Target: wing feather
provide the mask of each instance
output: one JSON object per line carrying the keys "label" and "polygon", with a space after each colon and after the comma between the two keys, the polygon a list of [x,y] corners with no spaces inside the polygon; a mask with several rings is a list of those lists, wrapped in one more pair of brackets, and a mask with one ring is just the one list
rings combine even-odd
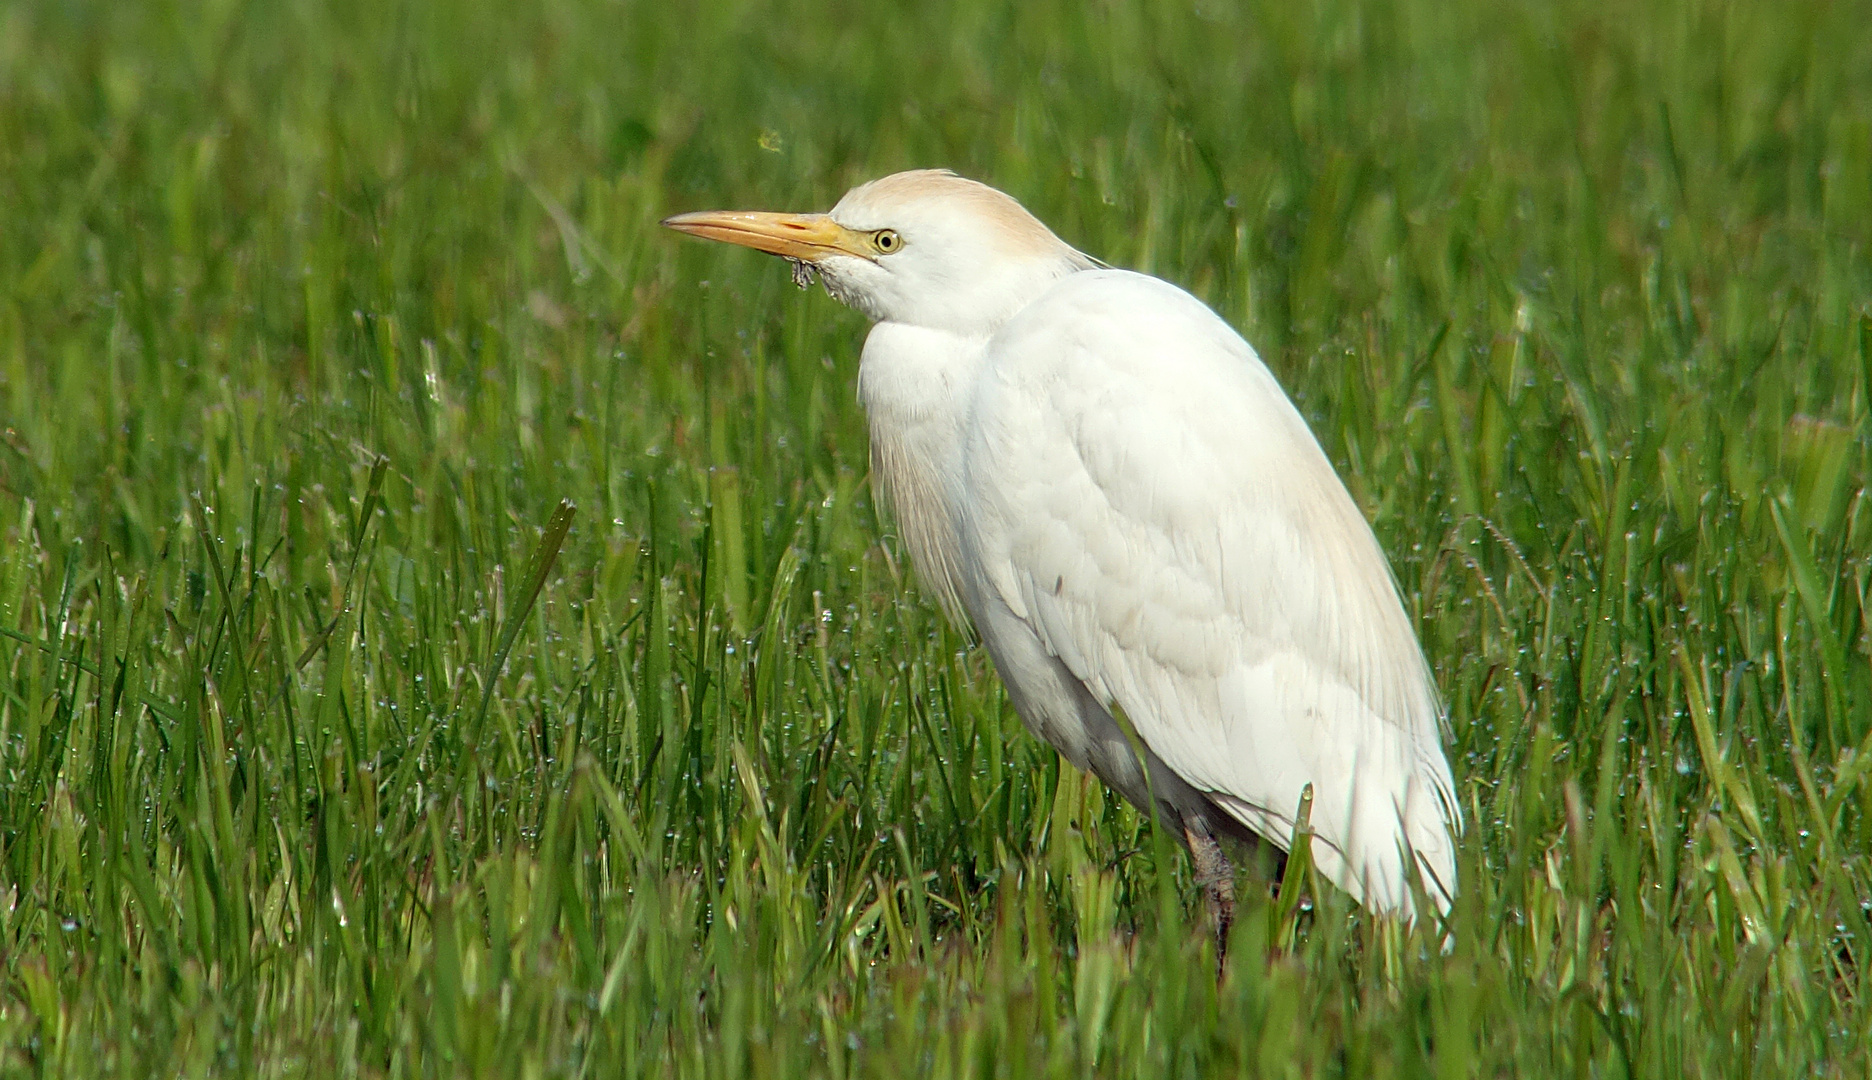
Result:
{"label": "wing feather", "polygon": [[1454,888],[1452,828],[1460,823],[1441,743],[1440,708],[1414,633],[1376,539],[1297,411],[1246,342],[1195,298],[1156,279],[1121,271],[1091,271],[1066,278],[991,339],[965,427],[962,541],[981,580],[1108,709],[1121,709],[1149,747],[1183,778],[1250,828],[1285,847],[1304,786],[1314,784],[1315,859],[1326,875],[1373,907],[1411,910],[1410,858],[1441,907]]}

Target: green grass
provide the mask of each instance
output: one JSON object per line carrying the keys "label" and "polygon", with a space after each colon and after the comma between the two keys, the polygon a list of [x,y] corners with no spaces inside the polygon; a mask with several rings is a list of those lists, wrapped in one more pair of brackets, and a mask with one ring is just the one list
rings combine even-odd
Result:
{"label": "green grass", "polygon": [[[1521,4],[1468,0],[913,5],[312,2],[87,3],[0,1],[0,1073],[321,1076],[1864,1076],[1872,1065],[1872,501],[1865,496],[1872,350],[1872,8],[1864,3]],[[1243,329],[1292,391],[1388,547],[1449,704],[1468,820],[1449,952],[1321,893],[1311,911],[1251,899],[1218,987],[1182,855],[1021,730],[987,664],[919,598],[899,544],[870,501],[854,374],[863,323],[768,260],[659,231],[664,213],[707,207],[820,209],[861,178],[943,164],[1003,186],[1085,251],[1185,284]]]}

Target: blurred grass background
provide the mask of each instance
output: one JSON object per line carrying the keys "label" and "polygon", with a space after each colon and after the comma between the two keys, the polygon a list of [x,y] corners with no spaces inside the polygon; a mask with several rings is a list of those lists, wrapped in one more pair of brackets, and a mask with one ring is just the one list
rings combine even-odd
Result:
{"label": "blurred grass background", "polygon": [[[0,1074],[328,1076],[1863,1076],[1872,1062],[1872,679],[1866,622],[1872,507],[1864,496],[1872,344],[1872,8],[1865,3],[1107,2],[799,3],[5,2],[0,34]],[[1243,330],[1294,394],[1388,547],[1450,706],[1467,832],[1451,947],[1361,918],[1331,893],[1304,910],[1251,899],[1218,987],[1181,854],[1021,730],[989,669],[918,595],[891,527],[871,506],[853,377],[863,322],[760,257],[683,241],[655,227],[666,212],[711,207],[823,209],[855,181],[938,164],[1006,188],[1081,249],[1185,284]]]}

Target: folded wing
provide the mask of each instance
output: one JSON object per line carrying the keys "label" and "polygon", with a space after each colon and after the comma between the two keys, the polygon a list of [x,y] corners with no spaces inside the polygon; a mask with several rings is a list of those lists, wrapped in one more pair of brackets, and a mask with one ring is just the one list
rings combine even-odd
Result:
{"label": "folded wing", "polygon": [[1304,786],[1313,784],[1314,858],[1324,874],[1374,909],[1411,912],[1413,879],[1443,908],[1455,887],[1452,829],[1459,825],[1450,772],[1441,747],[1438,699],[1377,540],[1297,411],[1244,340],[1192,296],[1155,279],[1122,271],[1092,271],[1068,277],[996,334],[971,406],[960,484],[972,514],[962,536],[986,590],[1008,605],[1100,702],[1126,716],[1140,737],[1177,773],[1243,824],[1285,847]]}

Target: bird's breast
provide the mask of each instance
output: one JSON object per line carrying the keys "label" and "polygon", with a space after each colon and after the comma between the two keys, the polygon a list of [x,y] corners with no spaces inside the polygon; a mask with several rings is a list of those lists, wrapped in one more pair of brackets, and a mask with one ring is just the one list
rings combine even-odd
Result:
{"label": "bird's breast", "polygon": [[961,469],[962,432],[970,389],[980,367],[985,341],[935,330],[887,322],[876,325],[867,339],[860,366],[859,397],[867,415],[874,486],[890,509],[920,579],[935,595],[952,622],[968,629],[956,491]]}

